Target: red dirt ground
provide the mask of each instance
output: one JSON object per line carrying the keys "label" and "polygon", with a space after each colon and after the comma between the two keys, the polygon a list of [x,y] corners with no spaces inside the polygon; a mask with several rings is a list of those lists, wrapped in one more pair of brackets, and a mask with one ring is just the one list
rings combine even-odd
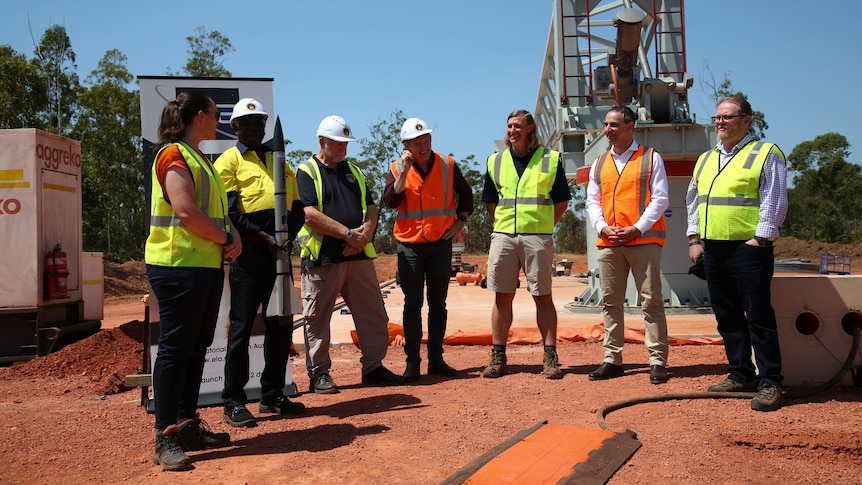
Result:
{"label": "red dirt ground", "polygon": [[[123,387],[124,376],[141,371],[141,321],[128,321],[41,358],[0,370],[0,413],[6,438],[0,442],[0,483],[247,483],[436,484],[491,448],[538,422],[596,429],[595,409],[623,399],[656,394],[698,392],[724,377],[726,362],[722,346],[673,346],[670,355],[671,382],[658,387],[648,384],[648,356],[642,345],[626,346],[626,376],[611,381],[589,382],[586,375],[601,361],[601,342],[562,343],[558,349],[566,376],[558,382],[541,378],[541,347],[529,345],[509,346],[510,375],[494,380],[478,378],[478,372],[488,362],[488,346],[447,346],[446,360],[461,371],[456,378],[423,377],[417,383],[393,388],[370,388],[359,385],[359,351],[351,345],[333,348],[333,376],[343,392],[333,395],[308,394],[302,353],[292,361],[292,371],[308,413],[296,418],[264,417],[256,428],[232,429],[222,423],[220,407],[202,408],[202,415],[215,431],[230,431],[232,447],[191,453],[197,467],[189,472],[167,474],[151,463],[153,418],[140,408],[140,390]],[[862,483],[862,430],[859,426],[861,387],[837,387],[807,399],[792,399],[776,413],[756,413],[745,399],[681,400],[638,405],[613,412],[606,419],[615,431],[634,430],[643,446],[608,482],[614,484],[694,483]],[[121,265],[106,265],[106,305],[131,303],[140,309],[139,295],[147,290],[140,262]],[[858,247],[831,247],[784,238],[777,244],[776,257],[818,260],[820,250],[861,255]],[[377,259],[379,280],[394,278],[394,255]],[[403,370],[403,351],[393,346],[384,363],[398,373]],[[559,255],[576,261],[573,272],[586,270],[585,256]]]}

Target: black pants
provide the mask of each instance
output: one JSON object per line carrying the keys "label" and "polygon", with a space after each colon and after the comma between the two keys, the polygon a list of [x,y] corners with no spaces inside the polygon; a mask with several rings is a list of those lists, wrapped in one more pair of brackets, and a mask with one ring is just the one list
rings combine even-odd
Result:
{"label": "black pants", "polygon": [[147,265],[147,276],[159,305],[159,334],[157,355],[153,370],[153,385],[156,428],[161,430],[176,423],[178,419],[193,418],[196,413],[200,387],[208,348],[213,342],[224,281],[223,268],[188,268]]}
{"label": "black pants", "polygon": [[[704,266],[712,306],[718,325],[718,330],[723,339],[729,366],[729,378],[742,382],[755,382],[759,385],[766,383],[781,386],[783,379],[781,372],[781,358],[775,313],[771,303],[771,282],[774,270],[774,252],[771,244],[765,247],[747,245],[744,241],[721,241],[709,240],[705,242]],[[751,361],[753,346],[758,376]]]}
{"label": "black pants", "polygon": [[[225,405],[230,406],[246,403],[247,397],[244,388],[252,376],[249,370],[249,348],[252,331],[258,310],[261,307],[261,315],[265,315],[276,276],[276,262],[271,252],[261,243],[243,240],[243,251],[239,258],[231,265],[229,279],[231,294],[230,323],[225,361],[225,385],[222,395]],[[265,328],[263,351],[264,355],[264,369],[260,376],[261,399],[272,400],[283,395],[286,371],[292,339],[292,325],[280,326],[278,317],[265,317],[263,321]]]}
{"label": "black pants", "polygon": [[442,359],[443,349],[443,339],[445,334],[447,318],[446,301],[449,286],[452,252],[452,243],[448,239],[430,243],[399,243],[397,248],[398,260],[398,272],[404,297],[403,322],[405,338],[405,352],[408,362],[421,362],[420,351],[423,332],[421,311],[423,306],[423,289],[427,289],[428,311],[428,355],[430,360]]}

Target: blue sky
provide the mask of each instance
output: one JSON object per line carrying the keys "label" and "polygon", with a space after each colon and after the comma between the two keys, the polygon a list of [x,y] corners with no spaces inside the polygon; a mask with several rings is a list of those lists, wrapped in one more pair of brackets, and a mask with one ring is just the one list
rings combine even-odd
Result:
{"label": "blue sky", "polygon": [[[534,110],[552,12],[553,0],[436,0],[431,2],[326,0],[266,2],[260,0],[191,2],[155,0],[144,2],[41,0],[37,2],[7,2],[0,17],[0,42],[32,58],[34,43],[51,24],[65,25],[77,58],[79,76],[84,80],[107,50],[117,48],[128,57],[127,69],[134,75],[158,76],[181,69],[188,57],[186,38],[200,25],[228,36],[235,50],[223,63],[236,77],[273,77],[275,107],[266,107],[281,118],[286,137],[294,142],[287,149],[316,150],[316,126],[325,115],[339,114],[347,119],[357,136],[367,136],[368,126],[401,109],[406,117],[419,116],[434,128],[434,148],[461,158],[474,153],[480,160],[493,150],[493,141],[503,137],[506,115],[515,108]],[[860,162],[862,136],[856,117],[862,110],[857,84],[862,75],[856,43],[849,41],[862,15],[862,2],[820,2],[832,8],[815,7],[813,2],[766,0],[690,0],[685,4],[688,71],[696,77],[690,96],[691,110],[703,122],[715,112],[712,102],[702,91],[705,62],[719,81],[728,72],[735,88],[747,93],[754,109],[764,112],[768,123],[767,140],[778,143],[787,155],[797,144],[832,130],[845,135],[851,144],[851,161]],[[358,155],[358,146],[350,147],[351,155]]]}

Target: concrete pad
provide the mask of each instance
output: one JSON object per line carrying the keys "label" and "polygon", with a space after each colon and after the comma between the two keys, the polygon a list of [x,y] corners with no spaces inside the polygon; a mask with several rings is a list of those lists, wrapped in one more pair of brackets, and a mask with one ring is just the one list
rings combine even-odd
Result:
{"label": "concrete pad", "polygon": [[[490,332],[490,317],[495,293],[472,283],[461,287],[453,278],[450,283],[447,301],[448,318],[447,327],[447,336],[455,332]],[[553,297],[558,315],[558,327],[582,328],[602,323],[600,308],[572,313],[565,311],[565,305],[571,302],[587,288],[587,280],[576,276],[562,276],[553,278]],[[677,314],[669,313],[667,317],[670,337],[719,337],[713,314]],[[521,286],[517,292],[513,307],[513,327],[523,327],[536,328],[536,311],[532,297],[526,289],[526,283],[522,275]],[[353,321],[348,308],[335,310],[331,321],[332,343],[352,343],[350,331],[354,329]],[[394,281],[381,289],[390,322],[401,325],[403,310],[403,293]],[[643,320],[640,315],[626,314],[626,327],[643,330]],[[423,323],[427,319],[427,304],[423,309]],[[301,334],[295,340],[301,343]]]}

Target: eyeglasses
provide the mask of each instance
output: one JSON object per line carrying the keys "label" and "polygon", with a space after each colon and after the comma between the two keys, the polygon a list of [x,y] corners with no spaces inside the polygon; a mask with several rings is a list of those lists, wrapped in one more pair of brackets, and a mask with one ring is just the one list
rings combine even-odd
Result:
{"label": "eyeglasses", "polygon": [[712,115],[711,119],[713,123],[720,122],[727,122],[731,121],[736,118],[741,117],[747,116],[749,115],[742,114],[738,114],[736,115],[713,116]]}

